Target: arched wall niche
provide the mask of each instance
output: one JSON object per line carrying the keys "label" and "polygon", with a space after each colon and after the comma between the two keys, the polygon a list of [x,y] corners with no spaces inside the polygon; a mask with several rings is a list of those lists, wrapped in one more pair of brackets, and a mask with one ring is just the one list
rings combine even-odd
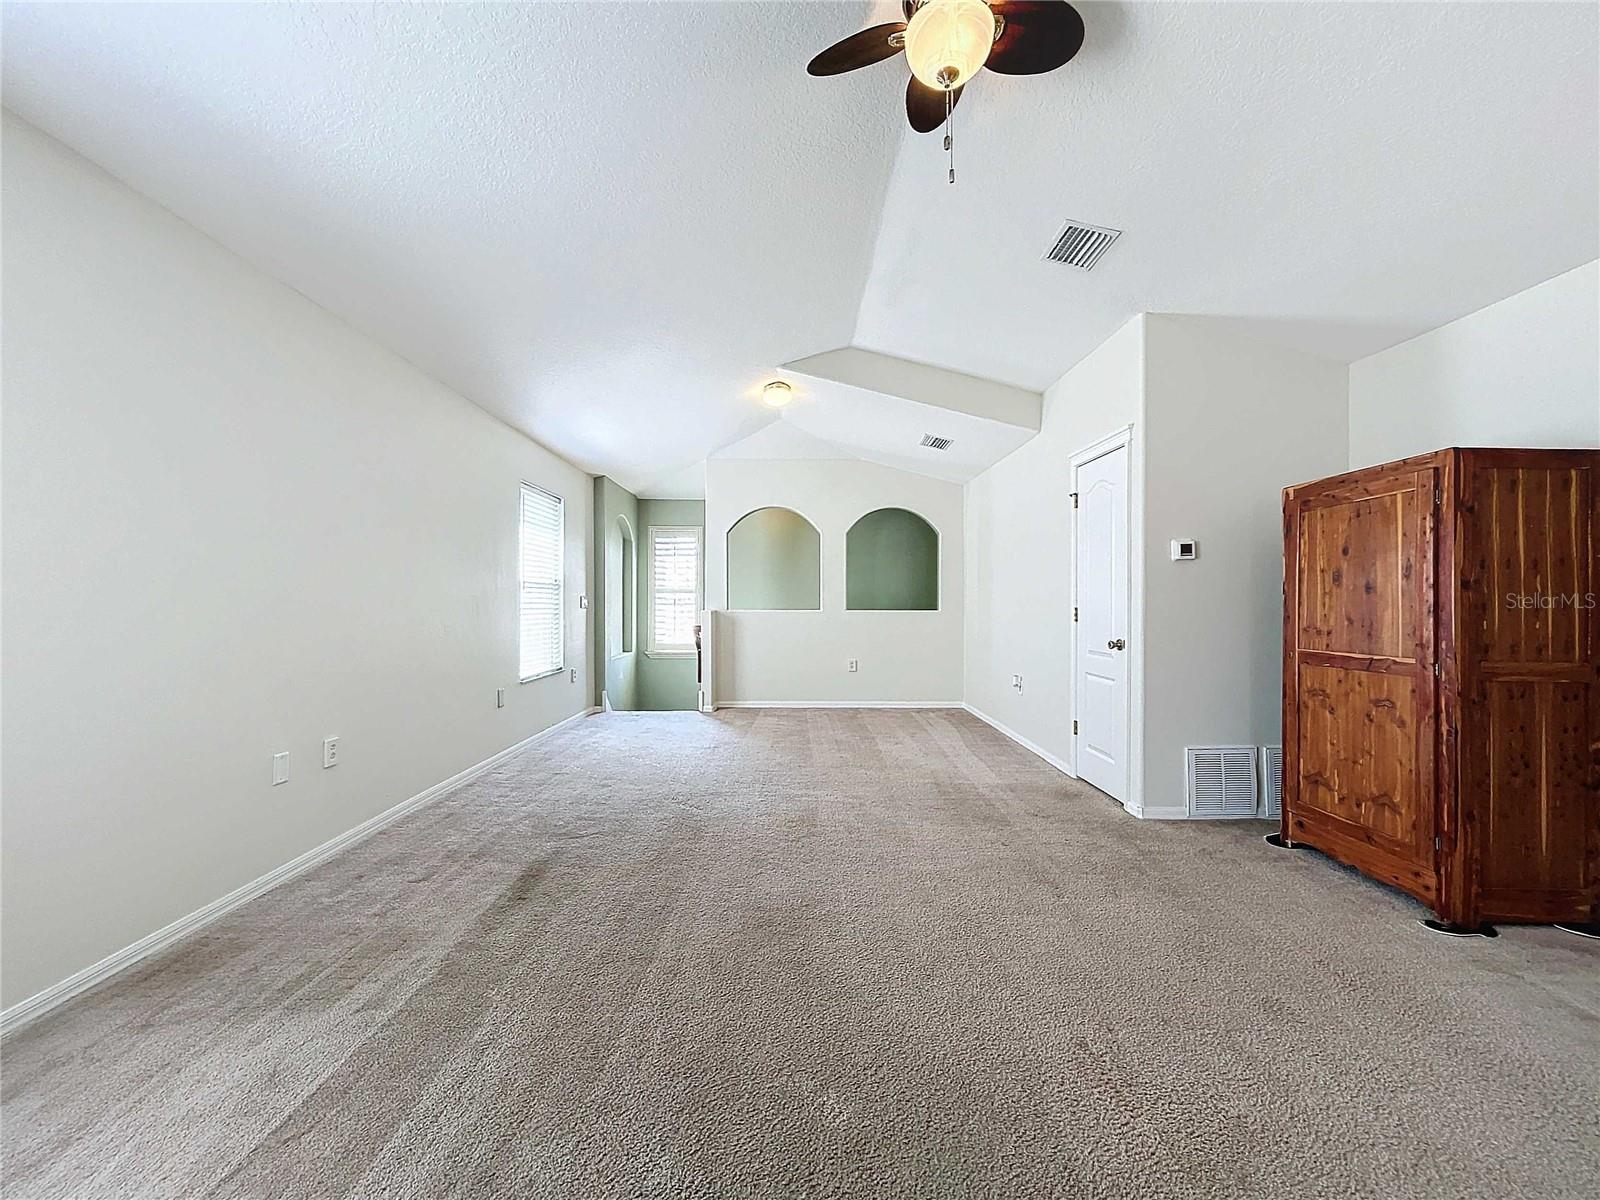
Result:
{"label": "arched wall niche", "polygon": [[610,636],[610,653],[612,657],[633,653],[635,648],[636,616],[636,545],[632,529],[626,517],[619,514],[616,520],[618,555],[607,583],[609,593],[616,598],[616,602],[609,606],[608,621],[615,620]]}
{"label": "arched wall niche", "polygon": [[846,609],[874,611],[931,611],[939,608],[939,536],[937,530],[921,515],[900,507],[885,507],[865,514],[852,525],[846,535]]}
{"label": "arched wall niche", "polygon": [[789,508],[768,505],[745,514],[728,529],[726,536],[727,608],[737,611],[821,610],[821,539],[818,529],[802,515]]}

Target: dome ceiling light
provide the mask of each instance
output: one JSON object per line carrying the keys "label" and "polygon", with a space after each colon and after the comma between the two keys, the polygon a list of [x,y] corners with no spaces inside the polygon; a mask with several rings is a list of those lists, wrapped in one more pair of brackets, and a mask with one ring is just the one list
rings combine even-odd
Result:
{"label": "dome ceiling light", "polygon": [[781,380],[775,380],[765,384],[762,390],[762,400],[769,408],[780,409],[789,403],[793,396],[793,391],[791,385]]}

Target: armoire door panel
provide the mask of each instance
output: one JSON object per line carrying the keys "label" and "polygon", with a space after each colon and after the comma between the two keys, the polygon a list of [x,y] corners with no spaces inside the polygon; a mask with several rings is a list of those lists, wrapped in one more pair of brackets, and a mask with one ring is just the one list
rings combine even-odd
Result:
{"label": "armoire door panel", "polygon": [[1500,892],[1544,891],[1579,892],[1592,885],[1590,854],[1593,764],[1586,735],[1593,698],[1591,687],[1583,683],[1528,679],[1498,679],[1486,682],[1482,717],[1484,737],[1476,742],[1484,785],[1476,809],[1480,885],[1487,901]]}
{"label": "armoire door panel", "polygon": [[1431,756],[1432,746],[1419,745],[1419,734],[1428,724],[1419,718],[1417,685],[1408,674],[1366,671],[1307,664],[1301,667],[1299,717],[1301,747],[1298,766],[1301,804],[1366,831],[1396,851],[1417,857],[1431,837],[1431,795],[1421,794],[1422,781],[1429,773],[1418,760]]}
{"label": "armoire door panel", "polygon": [[1426,618],[1414,575],[1418,568],[1415,556],[1428,506],[1432,504],[1431,483],[1424,504],[1418,472],[1394,480],[1390,492],[1319,499],[1308,505],[1302,517],[1298,589],[1300,604],[1298,648],[1305,650],[1416,661],[1426,634]]}
{"label": "armoire door panel", "polygon": [[1586,613],[1584,598],[1593,593],[1591,470],[1580,468],[1539,468],[1522,465],[1479,465],[1465,473],[1462,501],[1474,515],[1465,547],[1467,580],[1483,589],[1466,634],[1472,659],[1498,663],[1580,663]]}

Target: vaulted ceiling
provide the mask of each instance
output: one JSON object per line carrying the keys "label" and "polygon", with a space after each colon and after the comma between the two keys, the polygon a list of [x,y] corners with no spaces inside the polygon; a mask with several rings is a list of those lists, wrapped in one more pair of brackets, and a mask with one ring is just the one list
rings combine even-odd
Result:
{"label": "vaulted ceiling", "polygon": [[[824,81],[803,72],[820,47],[899,10],[884,4],[5,5],[5,104],[506,421],[580,464],[650,496],[692,491],[697,462],[779,418],[758,404],[759,385],[783,364],[851,345],[1037,392],[1137,311],[1202,313],[1336,360],[1363,357],[1600,255],[1600,79],[1595,5],[1085,3],[1086,48],[1067,68],[1039,78],[980,75],[955,111],[956,186],[947,185],[940,139],[904,128],[901,59]],[[1125,235],[1090,274],[1040,260],[1066,218],[1123,228]],[[792,421],[849,449],[852,421],[836,394],[825,411],[792,407]],[[884,460],[896,404],[863,405],[861,449]]]}

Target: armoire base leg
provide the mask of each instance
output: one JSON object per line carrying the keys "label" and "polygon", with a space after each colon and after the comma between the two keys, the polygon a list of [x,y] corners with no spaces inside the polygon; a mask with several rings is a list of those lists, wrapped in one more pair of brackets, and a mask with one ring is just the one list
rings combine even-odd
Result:
{"label": "armoire base leg", "polygon": [[1276,848],[1292,850],[1301,850],[1310,848],[1303,845],[1285,842],[1280,833],[1269,834],[1263,837],[1265,843]]}
{"label": "armoire base leg", "polygon": [[1419,921],[1423,926],[1434,932],[1453,937],[1478,937],[1493,938],[1498,937],[1498,932],[1493,926],[1486,923],[1475,926],[1466,926],[1430,918]]}
{"label": "armoire base leg", "polygon": [[1581,937],[1600,940],[1600,922],[1589,922],[1585,923],[1573,922],[1556,923],[1555,928],[1574,934]]}

